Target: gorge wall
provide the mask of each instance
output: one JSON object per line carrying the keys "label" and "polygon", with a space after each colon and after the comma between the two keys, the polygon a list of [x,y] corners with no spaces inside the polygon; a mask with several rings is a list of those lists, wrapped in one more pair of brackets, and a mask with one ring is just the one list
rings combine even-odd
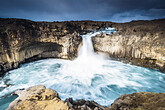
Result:
{"label": "gorge wall", "polygon": [[94,30],[98,30],[103,29],[106,27],[114,27],[118,31],[110,35],[103,34],[93,37],[93,43],[95,51],[100,52],[107,53],[109,56],[117,58],[120,60],[125,60],[130,62],[133,64],[142,66],[146,67],[155,68],[165,72],[165,42],[164,44],[165,38],[165,19],[154,20],[150,21],[134,21],[126,23],[120,23],[88,21],[82,21],[48,22],[34,22],[29,20],[19,19],[4,19],[0,18],[0,76],[6,72],[12,69],[19,67],[20,64],[31,61],[36,60],[47,58],[57,58],[72,59],[76,57],[79,49],[82,43],[82,39],[80,35],[86,34],[86,33]]}
{"label": "gorge wall", "polygon": [[82,41],[81,35],[91,31],[110,26],[113,23],[109,22],[102,22],[86,21],[54,22],[34,22],[29,20],[17,19],[2,19],[1,17],[0,22],[0,76],[4,74],[6,72],[12,69],[19,67],[20,64],[31,61],[40,59],[49,58],[58,58],[71,59],[77,56],[77,53]]}
{"label": "gorge wall", "polygon": [[[76,57],[80,47],[82,43],[82,39],[80,35],[85,34],[90,31],[102,29],[106,27],[115,27],[117,31],[111,35],[107,35],[104,33],[96,36],[92,38],[95,51],[105,53],[112,57],[116,58],[116,59],[128,61],[134,64],[146,67],[155,68],[165,72],[165,19],[148,21],[134,21],[127,23],[98,22],[92,21],[81,21],[59,22],[34,22],[29,20],[17,19],[0,19],[0,77],[6,72],[12,69],[19,67],[20,64],[31,61],[36,60],[47,58],[56,58],[71,59]],[[92,101],[88,101],[82,100],[76,102],[71,99],[67,99],[66,101],[62,101],[58,96],[57,92],[47,89],[43,86],[41,86],[41,89],[35,89],[36,93],[31,95],[27,95],[27,92],[23,92],[23,94],[28,96],[26,97],[17,97],[22,98],[21,101],[16,99],[14,103],[15,105],[10,104],[11,109],[19,109],[22,107],[39,107],[42,105],[43,109],[49,109],[52,107],[56,108],[57,107],[65,107],[62,109],[71,109],[73,110],[78,108],[82,109],[87,108],[108,110],[125,109],[132,110],[132,108],[137,109],[164,109],[165,96],[164,93],[135,93],[133,94],[120,96],[111,106],[107,107],[103,107]],[[21,93],[16,93],[21,96]],[[26,105],[27,103],[32,106]],[[36,102],[42,102],[40,103],[34,103]],[[51,104],[48,107],[47,104]]]}
{"label": "gorge wall", "polygon": [[118,60],[121,60],[127,62],[131,62],[131,64],[152,68],[155,68],[165,72],[165,19],[160,19],[162,20],[142,21],[134,21],[127,23],[116,23],[112,24],[112,28],[113,26],[118,31],[110,35],[106,35],[105,33],[98,35],[97,35],[92,39],[93,41],[95,51],[99,52],[103,52],[107,54],[112,57],[118,58]]}

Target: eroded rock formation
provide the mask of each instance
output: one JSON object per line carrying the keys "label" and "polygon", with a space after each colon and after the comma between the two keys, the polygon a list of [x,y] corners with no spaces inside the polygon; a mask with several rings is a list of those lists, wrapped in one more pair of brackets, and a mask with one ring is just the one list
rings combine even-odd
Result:
{"label": "eroded rock formation", "polygon": [[164,110],[165,108],[165,93],[155,93],[145,92],[141,92],[139,93],[135,93],[127,95],[125,94],[116,99],[113,104],[112,103],[109,109],[112,110]]}
{"label": "eroded rock formation", "polygon": [[117,58],[122,58],[118,60],[125,60],[129,61],[133,64],[134,64],[146,67],[155,68],[165,72],[165,19],[161,19],[163,20],[143,21],[134,21],[127,23],[116,23],[111,26],[116,28],[117,32],[110,35],[106,35],[105,33],[98,35],[93,38],[94,47],[95,51],[107,53],[109,56]]}
{"label": "eroded rock formation", "polygon": [[46,89],[45,86],[41,85],[37,85],[39,86],[34,86],[29,88],[25,90],[19,90],[15,92],[18,96],[18,98],[13,101],[9,106],[7,109],[8,110],[164,110],[165,108],[165,93],[157,93],[143,92],[135,93],[127,95],[125,94],[116,99],[111,105],[112,106],[106,107],[102,106],[93,101],[88,101],[82,100],[74,101],[70,98],[63,101],[60,99],[57,92],[51,89]]}
{"label": "eroded rock formation", "polygon": [[9,106],[7,109],[8,110],[107,110],[108,108],[109,107],[104,107],[99,105],[95,102],[93,101],[88,101],[82,100],[74,101],[70,98],[65,101],[62,101],[59,97],[57,92],[51,89],[46,89],[46,87],[42,85],[37,85],[39,86],[34,86],[29,88],[25,90],[19,90],[15,92],[18,96],[18,98],[13,101]]}
{"label": "eroded rock formation", "polygon": [[17,93],[19,97],[12,102],[7,109],[8,110],[67,110],[69,109],[67,105],[68,104],[61,100],[60,99],[57,92],[51,89],[46,89],[46,87],[41,85],[37,86],[34,86],[22,91],[21,90],[16,92],[16,95]]}
{"label": "eroded rock formation", "polygon": [[[146,67],[155,68],[161,70],[165,72],[165,19],[160,20],[146,21],[135,21],[127,23],[96,22],[92,21],[82,21],[60,22],[35,22],[27,20],[17,19],[0,19],[0,76],[5,72],[12,69],[17,68],[21,64],[30,61],[46,58],[61,58],[70,59],[75,58],[77,54],[80,46],[82,42],[80,35],[94,30],[98,30],[105,27],[116,27],[117,32],[110,35],[103,34],[95,36],[93,40],[95,51],[107,53],[110,56],[117,58],[121,58],[129,61],[134,64]],[[19,110],[21,109],[30,110],[35,108],[37,110],[57,110],[61,109],[65,110],[70,109],[105,109],[120,110],[125,109],[129,110],[136,109],[165,109],[165,93],[156,94],[158,93],[136,93],[128,95],[124,95],[120,97],[109,107],[105,107],[101,106],[94,102],[82,100],[76,101],[71,100],[73,99],[67,99],[65,102],[59,99],[57,92],[51,89],[47,89],[43,86],[36,86],[20,92],[16,92],[19,96],[15,101],[11,103],[8,109],[10,110],[12,109]]]}
{"label": "eroded rock formation", "polygon": [[27,62],[47,58],[59,58],[72,59],[77,56],[78,51],[82,43],[82,39],[80,35],[84,34],[91,31],[96,30],[102,29],[106,27],[116,27],[117,32],[111,35],[102,34],[97,36],[93,38],[94,47],[96,52],[102,52],[106,53],[112,57],[123,59],[128,61],[134,64],[146,67],[155,68],[165,72],[165,27],[165,19],[160,20],[146,21],[134,21],[127,23],[98,22],[92,21],[87,21],[53,22],[34,22],[29,20],[17,19],[0,19],[0,76],[7,71],[16,68],[21,64]]}
{"label": "eroded rock formation", "polygon": [[81,39],[80,34],[84,34],[88,32],[109,26],[113,23],[109,22],[102,22],[86,21],[54,22],[34,22],[29,20],[17,19],[0,19],[0,76],[5,72],[12,69],[16,68],[22,63],[34,60],[37,60],[45,58],[60,58],[71,59],[77,56],[78,51],[80,46],[82,42],[82,37]]}

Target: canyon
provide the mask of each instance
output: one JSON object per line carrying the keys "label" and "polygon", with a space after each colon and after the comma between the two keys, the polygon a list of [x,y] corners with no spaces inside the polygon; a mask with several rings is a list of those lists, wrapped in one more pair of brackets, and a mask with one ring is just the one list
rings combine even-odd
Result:
{"label": "canyon", "polygon": [[114,58],[114,57],[121,61],[126,62],[130,62],[130,64],[134,64],[140,66],[157,69],[163,71],[161,72],[165,72],[165,43],[164,45],[165,37],[165,19],[161,19],[163,20],[143,21],[134,21],[127,23],[121,23],[112,24],[112,28],[114,26],[117,31],[116,33],[109,35],[104,34],[98,35],[95,37],[93,39],[95,51],[100,52],[106,53],[110,56]]}
{"label": "canyon", "polygon": [[76,57],[80,46],[82,42],[82,39],[80,35],[84,34],[91,31],[110,26],[112,24],[109,22],[99,22],[87,21],[55,22],[35,22],[27,20],[19,19],[2,19],[1,17],[0,22],[0,71],[0,75],[12,69],[19,67],[20,64],[31,61],[47,58],[55,58],[72,59]]}
{"label": "canyon", "polygon": [[82,44],[82,39],[80,35],[90,32],[103,29],[106,27],[113,27],[118,31],[110,35],[103,34],[93,37],[93,42],[94,48],[96,52],[102,52],[108,54],[109,56],[125,62],[129,62],[136,65],[152,68],[160,70],[164,72],[165,70],[165,43],[164,45],[165,37],[165,19],[154,20],[150,21],[134,21],[126,23],[99,22],[97,21],[73,21],[67,22],[69,21],[61,22],[34,22],[29,20],[17,19],[5,19],[1,18],[0,21],[0,75],[2,75],[6,72],[12,69],[19,67],[19,65],[28,62],[41,59],[49,58],[53,58],[74,59],[77,55],[80,48]]}
{"label": "canyon", "polygon": [[[98,22],[100,21],[81,21],[47,22],[36,22],[28,20],[18,19],[2,19],[1,17],[0,22],[0,76],[4,76],[8,71],[18,68],[22,64],[42,59],[53,58],[74,60],[78,55],[78,53],[83,44],[83,40],[81,36],[85,34],[90,32],[103,30],[108,27],[114,27],[116,31],[109,34],[103,32],[96,35],[92,37],[93,46],[96,53],[102,53],[112,59],[121,61],[125,63],[151,68],[165,72],[165,45],[164,43],[165,39],[164,35],[165,29],[165,19],[154,20],[150,21],[134,21],[126,23]],[[164,109],[164,97],[164,93],[139,92],[127,95],[122,95],[117,99],[108,107],[102,106],[93,101],[87,101],[83,100],[74,101],[70,98],[63,101],[60,99],[57,92],[51,89],[47,89],[43,86],[35,86],[24,90],[20,90],[15,92],[19,97],[15,101],[10,104],[9,109],[26,109],[53,109],[90,109],[94,110],[101,109],[106,110],[139,109]],[[30,105],[25,105],[28,103]],[[163,79],[160,79],[161,82]],[[39,107],[42,105],[42,108]]]}

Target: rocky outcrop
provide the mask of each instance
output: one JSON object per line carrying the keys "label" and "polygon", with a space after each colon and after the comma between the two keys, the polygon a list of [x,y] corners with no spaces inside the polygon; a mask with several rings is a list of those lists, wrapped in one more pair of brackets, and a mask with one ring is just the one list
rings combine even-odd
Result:
{"label": "rocky outcrop", "polygon": [[155,93],[145,92],[141,92],[139,93],[135,93],[127,95],[125,94],[121,96],[114,101],[114,103],[112,103],[109,109],[112,110],[165,110],[165,93]]}
{"label": "rocky outcrop", "polygon": [[116,27],[117,32],[111,35],[102,34],[97,36],[93,38],[94,47],[95,51],[107,53],[111,57],[119,58],[119,60],[126,60],[134,64],[146,67],[155,68],[165,72],[165,42],[164,44],[165,38],[165,19],[160,20],[146,21],[134,21],[127,23],[98,22],[94,21],[87,21],[53,22],[34,22],[29,20],[17,19],[4,19],[0,18],[0,77],[6,72],[12,69],[19,67],[20,64],[31,61],[36,60],[47,58],[59,58],[72,59],[76,57],[79,49],[82,43],[82,39],[80,35],[84,34],[91,31],[96,30],[102,29],[106,27]]}
{"label": "rocky outcrop", "polygon": [[62,101],[59,97],[57,92],[51,89],[46,89],[45,86],[41,85],[37,85],[39,86],[34,86],[29,88],[25,90],[20,90],[15,92],[18,96],[18,98],[13,101],[9,106],[7,109],[8,110],[104,110],[108,109],[108,107],[104,107],[97,104],[96,102],[92,101],[88,101],[82,100],[74,101],[70,98],[65,101]]}
{"label": "rocky outcrop", "polygon": [[38,86],[34,86],[22,91],[21,90],[16,92],[16,95],[17,93],[19,97],[12,102],[7,109],[8,110],[67,110],[70,108],[67,105],[67,103],[61,100],[60,99],[57,92],[51,89],[46,89],[45,86],[40,85]]}
{"label": "rocky outcrop", "polygon": [[109,22],[102,22],[86,21],[54,22],[34,22],[29,20],[17,19],[0,19],[0,77],[5,72],[12,69],[17,68],[20,64],[31,61],[36,60],[47,58],[60,58],[71,59],[77,56],[78,51],[80,46],[82,42],[81,34],[84,34],[90,31],[97,30],[104,27],[110,26],[113,23]]}
{"label": "rocky outcrop", "polygon": [[74,102],[72,98],[69,98],[64,101],[67,102],[68,107],[69,105],[69,109],[74,110],[109,110],[109,108],[104,106],[102,106],[93,101],[87,101],[83,99],[75,101]]}
{"label": "rocky outcrop", "polygon": [[13,101],[9,106],[7,109],[8,110],[165,110],[165,93],[158,93],[142,92],[125,95],[127,94],[125,94],[116,99],[109,107],[102,106],[93,101],[89,101],[81,100],[74,101],[70,98],[69,98],[64,101],[62,101],[59,97],[57,92],[51,89],[46,89],[46,87],[42,85],[37,85],[39,86],[34,86],[29,88],[25,90],[19,90],[15,92],[18,96],[18,98]]}
{"label": "rocky outcrop", "polygon": [[133,64],[137,65],[151,68],[155,68],[165,72],[165,23],[165,19],[161,19],[163,20],[143,21],[134,21],[127,23],[117,23],[111,26],[116,28],[117,32],[110,35],[106,35],[105,33],[96,36],[92,39],[93,41],[95,51],[105,53],[112,57],[118,58],[119,60],[123,60],[131,62]]}

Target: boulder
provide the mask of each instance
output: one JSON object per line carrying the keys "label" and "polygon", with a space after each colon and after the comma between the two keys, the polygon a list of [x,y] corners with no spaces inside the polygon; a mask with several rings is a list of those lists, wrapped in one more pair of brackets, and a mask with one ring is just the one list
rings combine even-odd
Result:
{"label": "boulder", "polygon": [[114,101],[109,108],[111,110],[165,110],[165,93],[158,93],[144,92],[141,92],[137,93],[129,94],[127,95],[125,94],[121,96]]}
{"label": "boulder", "polygon": [[14,93],[18,95],[18,96],[9,106],[7,109],[8,110],[165,110],[165,93],[160,93],[142,92],[130,94],[127,95],[127,94],[122,95],[113,102],[109,107],[103,106],[100,105],[93,101],[84,100],[84,99],[74,101],[72,98],[68,98],[64,101],[62,101],[59,97],[57,92],[51,89],[49,89],[42,85],[38,85],[29,88],[25,90],[19,90]]}
{"label": "boulder", "polygon": [[59,97],[57,92],[51,89],[46,89],[46,87],[42,85],[37,85],[39,86],[34,86],[27,89],[26,90],[22,90],[16,91],[16,93],[18,96],[18,98],[13,101],[9,106],[7,109],[8,110],[67,110],[70,108],[67,105],[67,103],[61,100]]}
{"label": "boulder", "polygon": [[19,90],[14,93],[18,95],[18,96],[11,104],[10,102],[9,108],[8,106],[7,110],[108,110],[108,107],[105,107],[100,105],[93,101],[79,100],[75,101],[71,98],[69,98],[64,101],[62,101],[59,97],[57,92],[51,89],[46,89],[46,87],[42,85],[38,85],[25,89],[27,90]]}

